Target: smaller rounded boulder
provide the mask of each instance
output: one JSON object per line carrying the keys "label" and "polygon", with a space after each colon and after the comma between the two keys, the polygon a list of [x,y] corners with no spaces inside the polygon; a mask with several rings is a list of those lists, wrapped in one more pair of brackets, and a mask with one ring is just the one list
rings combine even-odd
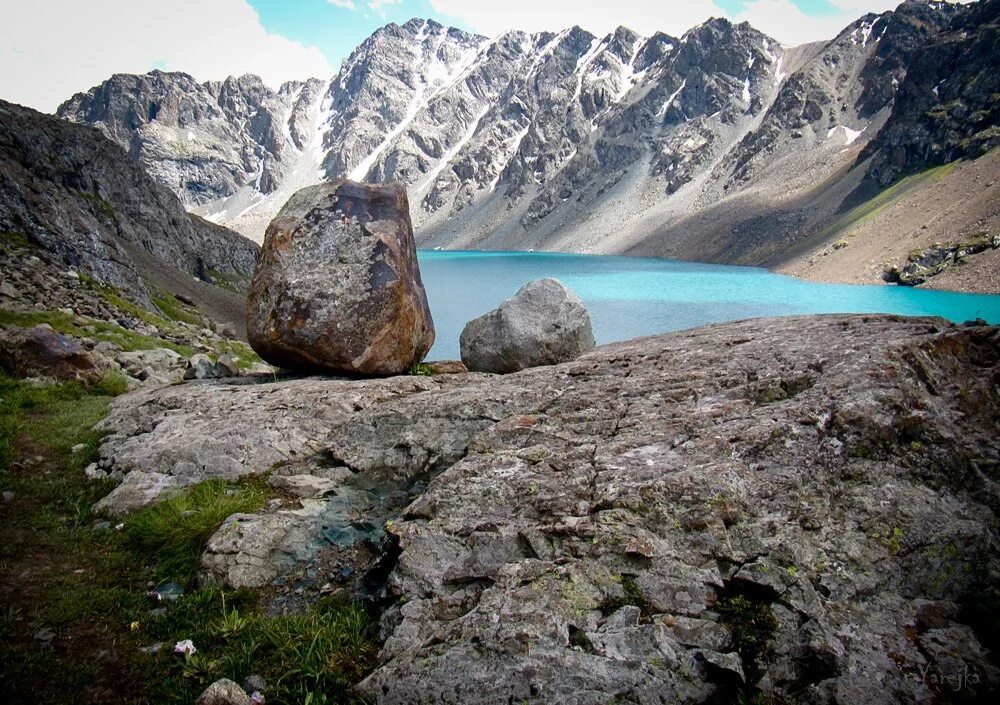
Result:
{"label": "smaller rounded boulder", "polygon": [[529,283],[496,309],[467,323],[461,335],[460,342],[462,360],[469,370],[478,372],[509,373],[533,367],[557,364],[570,361],[595,347],[590,316],[584,304],[575,293],[558,280],[547,278]]}
{"label": "smaller rounded boulder", "polygon": [[419,270],[405,187],[398,183],[368,184],[342,180],[305,188],[294,194],[268,227],[247,303],[247,331],[250,344],[265,361],[287,369],[371,376],[400,375],[424,358],[434,342],[434,328]]}

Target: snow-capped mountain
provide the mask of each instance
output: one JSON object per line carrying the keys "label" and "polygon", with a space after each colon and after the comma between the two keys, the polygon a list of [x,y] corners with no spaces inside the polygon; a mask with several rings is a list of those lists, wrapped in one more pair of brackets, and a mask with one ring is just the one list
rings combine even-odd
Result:
{"label": "snow-capped mountain", "polygon": [[185,74],[118,75],[59,107],[60,116],[99,127],[200,214],[259,241],[268,222],[295,190],[324,179],[402,180],[408,187],[418,240],[425,246],[620,252],[634,250],[669,226],[680,227],[708,205],[732,204],[731,212],[751,216],[757,204],[782,201],[849,167],[890,116],[896,92],[918,47],[945,27],[961,9],[947,3],[913,0],[893,12],[863,17],[829,42],[787,48],[748,25],[714,19],[675,38],[657,32],[647,37],[623,27],[602,38],[575,27],[556,33],[508,32],[491,39],[419,19],[379,29],[353,52],[330,82],[288,83],[273,93],[253,76],[199,84]]}

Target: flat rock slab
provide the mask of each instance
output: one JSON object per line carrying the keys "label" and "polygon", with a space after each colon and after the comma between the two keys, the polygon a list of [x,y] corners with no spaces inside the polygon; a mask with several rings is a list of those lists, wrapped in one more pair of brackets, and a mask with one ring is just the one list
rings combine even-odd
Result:
{"label": "flat rock slab", "polygon": [[[132,394],[116,401],[101,456],[129,475],[154,472],[187,483],[223,467],[236,474],[283,464],[274,472],[336,478],[336,488],[317,483],[327,502],[365,487],[400,491],[368,516],[384,517],[386,507],[400,507],[385,528],[399,554],[385,587],[398,599],[382,618],[383,644],[378,667],[360,686],[378,703],[626,703],[736,701],[739,689],[783,702],[836,702],[907,703],[933,699],[936,682],[955,673],[975,674],[981,693],[991,693],[1000,677],[984,646],[996,631],[1000,581],[1000,499],[995,480],[1000,463],[1000,333],[997,329],[887,316],[818,316],[735,322],[599,348],[571,363],[498,377],[474,374],[351,382],[315,378],[248,387],[211,382]],[[272,510],[247,519],[230,519],[206,559],[216,574],[242,576],[284,561],[267,575],[289,570],[295,547],[240,546],[236,521],[274,522]],[[767,616],[761,658],[753,659],[733,638],[734,605],[749,605]],[[343,497],[345,512],[364,519],[364,504]],[[268,450],[280,437],[288,445],[280,455]]]}
{"label": "flat rock slab", "polygon": [[321,378],[306,378],[268,383],[266,376],[248,384],[246,380],[199,382],[138,392],[119,399],[99,428],[110,432],[101,446],[98,467],[110,475],[123,478],[122,484],[98,503],[97,509],[119,515],[157,501],[165,490],[182,487],[208,479],[235,480],[324,450],[332,428],[371,404],[376,404],[393,397],[415,393],[440,386],[436,379],[424,377],[403,377],[367,382]]}

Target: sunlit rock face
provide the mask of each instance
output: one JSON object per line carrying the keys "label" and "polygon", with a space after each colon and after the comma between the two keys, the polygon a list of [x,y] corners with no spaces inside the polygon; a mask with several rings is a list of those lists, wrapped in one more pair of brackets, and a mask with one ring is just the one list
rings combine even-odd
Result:
{"label": "sunlit rock face", "polygon": [[398,183],[374,185],[340,181],[307,188],[293,196],[269,227],[251,287],[247,312],[248,338],[253,348],[266,360],[281,367],[365,375],[390,375],[403,373],[425,356],[434,342],[434,328],[418,266],[405,189]]}

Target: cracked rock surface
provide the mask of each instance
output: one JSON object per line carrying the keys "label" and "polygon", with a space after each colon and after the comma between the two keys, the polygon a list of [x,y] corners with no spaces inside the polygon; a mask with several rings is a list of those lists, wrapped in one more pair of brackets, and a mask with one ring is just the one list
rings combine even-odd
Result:
{"label": "cracked rock surface", "polygon": [[[172,485],[273,469],[272,482],[317,494],[286,506],[228,520],[211,542],[203,564],[217,579],[239,582],[241,561],[255,578],[278,581],[306,564],[318,584],[336,564],[314,556],[388,536],[393,562],[384,588],[394,600],[381,619],[383,643],[378,666],[360,688],[378,703],[709,703],[756,697],[796,703],[908,703],[934,700],[944,678],[974,673],[976,698],[992,693],[1000,676],[994,655],[1000,570],[997,475],[1000,464],[1000,333],[997,329],[887,316],[819,316],[735,322],[602,347],[570,363],[500,377],[472,374],[356,382],[315,378],[259,384],[208,381],[131,394],[117,401],[101,457],[125,474],[119,497],[153,501]],[[239,532],[240,521],[285,528]],[[358,572],[379,559],[369,550]]]}

